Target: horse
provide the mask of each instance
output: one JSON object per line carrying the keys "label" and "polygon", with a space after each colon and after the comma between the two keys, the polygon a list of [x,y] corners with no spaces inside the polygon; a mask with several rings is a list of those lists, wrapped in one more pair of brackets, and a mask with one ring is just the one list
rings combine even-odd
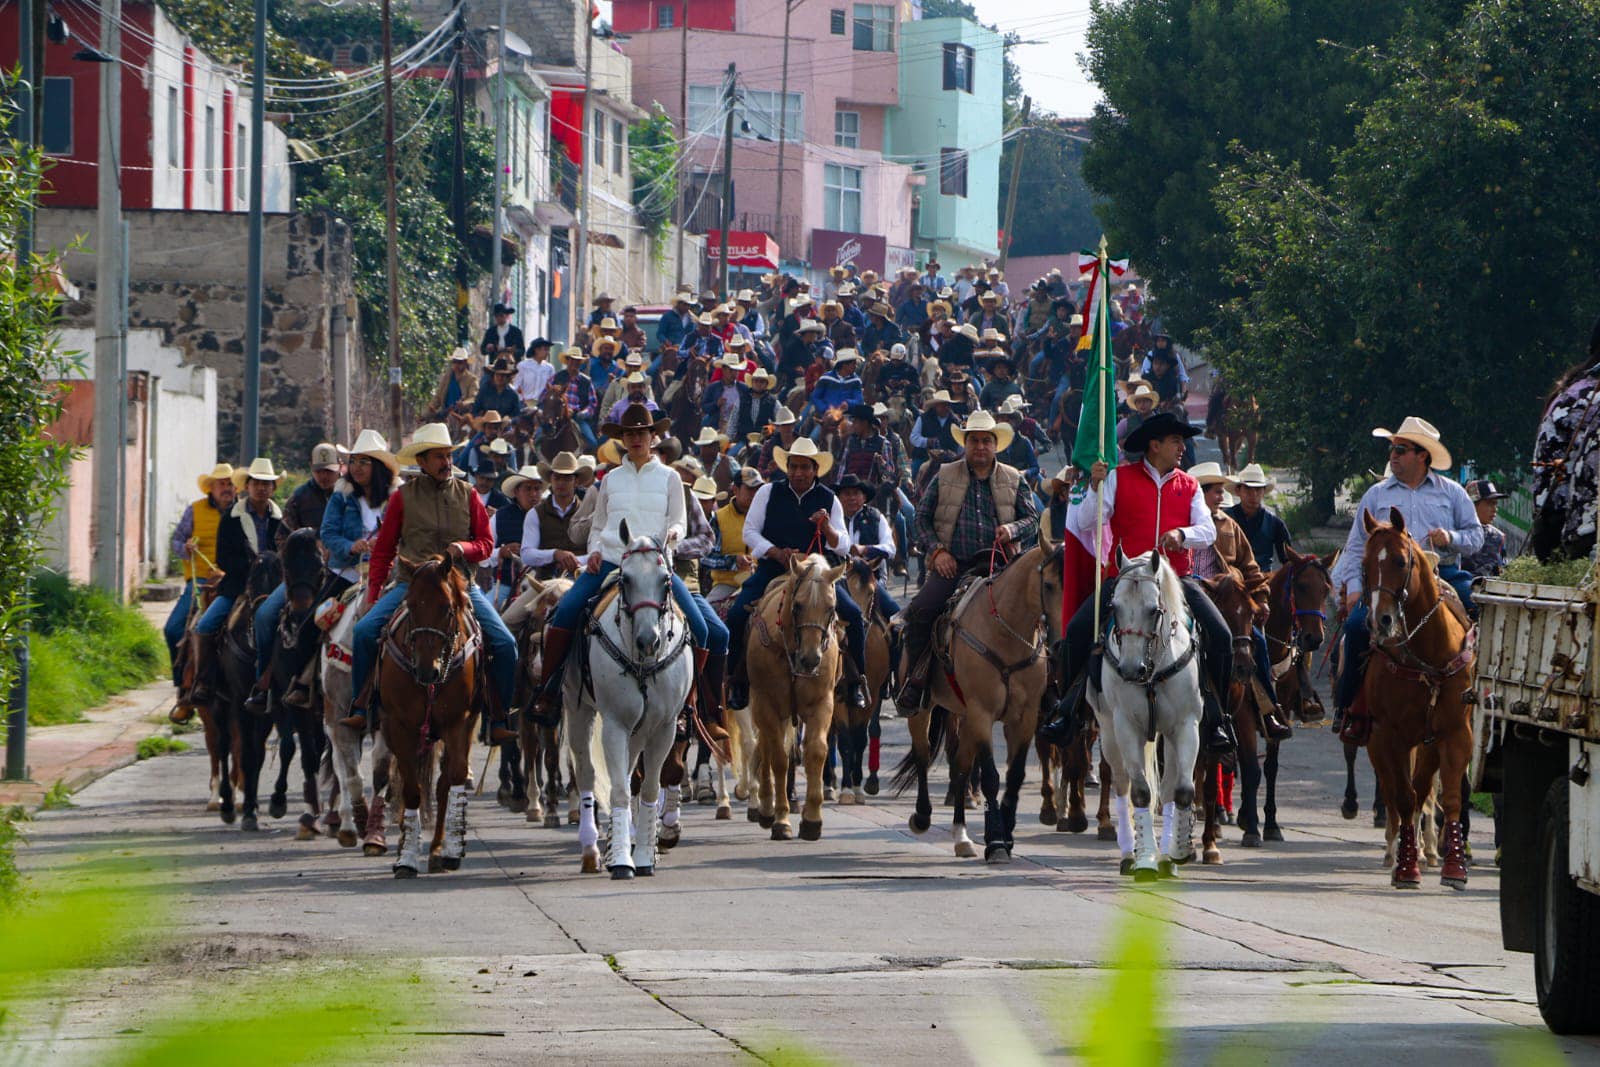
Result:
{"label": "horse", "polygon": [[[576,650],[585,669],[567,670],[563,684],[563,730],[575,761],[580,800],[579,838],[583,873],[599,873],[596,789],[602,783],[608,796],[611,838],[607,866],[614,881],[654,875],[658,840],[657,802],[662,768],[675,739],[677,718],[694,681],[688,624],[672,599],[670,564],[662,543],[654,536],[632,535],[625,520],[618,531],[625,548],[611,592],[604,594],[585,628],[585,643]],[[629,782],[635,764],[643,761],[636,826]]]}
{"label": "horse", "polygon": [[661,403],[665,405],[672,428],[672,435],[680,442],[692,441],[698,434],[702,417],[702,405],[712,369],[710,356],[702,353],[690,356],[676,381],[663,392]]}
{"label": "horse", "polygon": [[[1082,833],[1088,829],[1086,791],[1098,732],[1096,724],[1090,719],[1064,748],[1036,736],[1035,745],[1042,772],[1040,822],[1059,832]],[[1096,811],[1098,840],[1115,841],[1116,837],[1110,814],[1110,771],[1103,758],[1099,765],[1099,803]]]}
{"label": "horse", "polygon": [[862,607],[866,629],[866,680],[869,697],[869,707],[858,712],[842,694],[836,694],[834,706],[834,728],[841,769],[839,801],[840,805],[863,804],[867,793],[877,793],[876,783],[867,781],[863,771],[870,770],[875,780],[877,767],[864,768],[874,728],[878,722],[890,672],[892,643],[889,620],[878,609],[876,571],[869,565],[858,560],[847,570],[846,583],[852,598]]}
{"label": "horse", "polygon": [[391,755],[382,730],[373,729],[372,769],[372,792],[369,806],[360,764],[365,735],[341,724],[353,701],[352,680],[353,631],[365,609],[365,581],[349,588],[339,599],[338,617],[329,628],[320,650],[319,687],[322,694],[322,723],[337,784],[337,799],[331,798],[329,806],[340,814],[336,839],[342,847],[354,847],[359,841],[366,856],[381,856],[387,852],[385,825],[385,795],[391,775]]}
{"label": "horse", "polygon": [[1372,650],[1364,669],[1363,692],[1373,727],[1367,748],[1388,811],[1388,826],[1398,840],[1391,882],[1396,889],[1420,887],[1416,817],[1437,773],[1443,818],[1441,838],[1441,884],[1460,891],[1466,887],[1465,840],[1462,824],[1463,778],[1472,750],[1472,729],[1464,697],[1471,686],[1476,642],[1459,602],[1444,595],[1424,551],[1407,533],[1404,515],[1395,509],[1388,524],[1363,511],[1362,521],[1368,537],[1362,561],[1363,591],[1370,599]]}
{"label": "horse", "polygon": [[582,440],[577,424],[573,421],[565,390],[547,388],[541,400],[539,411],[539,422],[534,442],[536,451],[547,462],[552,462],[561,451],[577,454],[583,451]]}
{"label": "horse", "polygon": [[[1232,642],[1232,666],[1226,710],[1232,718],[1242,760],[1246,751],[1254,762],[1257,734],[1261,733],[1252,634],[1256,606],[1239,572],[1230,566],[1222,575],[1201,580],[1206,592],[1228,625]],[[1204,864],[1213,865],[1223,862],[1217,844],[1219,834],[1221,761],[1214,756],[1202,753],[1202,762],[1196,771],[1196,786],[1203,800],[1204,826],[1202,837],[1202,856]],[[1244,827],[1244,847],[1259,847],[1261,838],[1252,825]],[[1247,783],[1248,810],[1253,812],[1254,787]]]}
{"label": "horse", "polygon": [[535,697],[543,683],[542,641],[548,614],[573,583],[569,578],[541,580],[528,573],[523,577],[520,593],[501,614],[518,641],[519,653],[518,706],[525,707],[519,723],[519,744],[526,803],[526,821],[552,830],[561,826],[560,805],[563,794],[568,795],[571,821],[576,823],[578,815],[576,792],[563,789],[562,750],[557,726],[540,725],[525,706]]}
{"label": "horse", "polygon": [[[1178,575],[1157,551],[1130,560],[1119,548],[1117,581],[1097,687],[1088,688],[1100,729],[1102,748],[1112,771],[1118,841],[1122,854],[1121,870],[1143,883],[1174,874],[1174,866],[1193,859],[1194,771],[1199,750],[1199,724],[1202,712],[1198,640]],[[1154,761],[1157,737],[1164,742],[1164,763],[1159,792],[1163,813],[1163,846],[1158,860],[1152,803],[1156,799]]]}
{"label": "horse", "polygon": [[379,671],[382,729],[400,777],[403,808],[400,844],[392,872],[397,879],[416,877],[420,871],[422,785],[436,742],[443,741],[443,752],[435,789],[435,827],[428,853],[428,872],[459,869],[465,853],[468,766],[473,730],[484,682],[480,662],[482,636],[471,607],[466,581],[445,553],[420,561],[403,561],[412,572],[404,602],[385,630]]}
{"label": "horse", "polygon": [[[213,707],[213,716],[228,759],[241,771],[243,796],[238,810],[242,831],[258,831],[258,782],[265,759],[267,737],[273,726],[269,717],[250,714],[243,706],[257,679],[254,612],[282,579],[282,566],[276,553],[269,551],[260,553],[252,563],[244,591],[237,597],[226,621],[218,653],[218,698]],[[226,824],[234,821],[233,777],[225,766],[220,781],[221,797],[220,816]]]}
{"label": "horse", "polygon": [[[956,749],[951,768],[951,783],[966,783],[976,769],[985,803],[985,861],[1007,863],[1012,855],[1017,803],[1050,671],[1045,642],[1059,640],[1063,574],[1062,546],[1052,543],[1046,525],[1041,524],[1038,544],[999,570],[973,582],[935,627],[935,662],[929,666],[927,694],[932,713],[914,710],[907,720],[913,746],[896,771],[893,784],[901,792],[915,780],[918,798],[908,824],[915,835],[927,832],[932,816],[926,775],[932,750],[947,728],[955,733]],[[968,788],[953,788],[952,842],[956,856],[969,859],[977,854],[965,826]],[[991,738],[996,721],[1003,725],[1008,757],[1003,798]],[[903,672],[915,665],[902,662]]]}
{"label": "horse", "polygon": [[1238,455],[1241,449],[1245,449],[1245,465],[1254,462],[1260,427],[1261,413],[1257,399],[1253,394],[1237,397],[1225,390],[1214,405],[1215,411],[1214,426],[1226,470],[1230,472],[1239,470]]}
{"label": "horse", "polygon": [[273,798],[286,793],[290,762],[297,747],[303,776],[303,795],[308,810],[300,816],[297,840],[310,840],[318,835],[317,822],[322,810],[317,776],[324,752],[326,738],[311,703],[304,707],[290,706],[282,697],[315,658],[322,634],[313,621],[318,595],[326,579],[317,531],[308,528],[294,531],[286,540],[281,554],[286,598],[273,639],[270,682],[276,708],[275,722],[280,736],[279,780]]}
{"label": "horse", "polygon": [[750,686],[748,706],[756,740],[756,750],[750,814],[778,842],[792,838],[789,792],[790,754],[800,732],[806,787],[798,836],[804,840],[819,840],[822,832],[823,775],[836,690],[842,674],[844,653],[837,627],[835,584],[843,575],[847,566],[829,567],[822,555],[791,556],[787,574],[775,581],[751,611],[755,638],[746,647],[746,661]]}

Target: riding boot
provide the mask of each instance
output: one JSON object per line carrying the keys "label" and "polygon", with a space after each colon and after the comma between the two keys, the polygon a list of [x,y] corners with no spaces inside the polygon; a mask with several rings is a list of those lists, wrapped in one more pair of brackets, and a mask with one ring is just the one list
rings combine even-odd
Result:
{"label": "riding boot", "polygon": [[378,670],[374,669],[363,687],[362,692],[355,698],[350,714],[340,719],[340,725],[363,734],[367,731],[367,710],[370,706],[378,678]]}
{"label": "riding boot", "polygon": [[268,667],[257,679],[243,705],[245,711],[253,715],[260,716],[266,715],[268,711],[268,691],[270,687],[272,668],[270,662]]}
{"label": "riding boot", "polygon": [[1202,685],[1203,703],[1203,712],[1200,728],[1201,749],[1216,754],[1234,751],[1237,745],[1230,721],[1224,713],[1222,706],[1212,687],[1208,685]]}
{"label": "riding boot", "polygon": [[854,657],[847,653],[843,656],[843,673],[848,703],[858,711],[865,711],[870,705],[870,699],[867,688],[863,666],[855,661]]}
{"label": "riding boot", "polygon": [[907,668],[906,677],[895,699],[897,707],[909,713],[917,711],[922,705],[925,696],[927,671],[922,662],[927,656],[931,627],[919,619],[908,621],[904,635],[906,654],[904,660]]}
{"label": "riding boot", "polygon": [[562,711],[562,686],[566,661],[574,634],[572,630],[554,626],[547,626],[544,634],[543,665],[545,674],[542,687],[533,707],[534,721],[540,725],[552,727],[559,725]]}
{"label": "riding boot", "polygon": [[[1049,718],[1038,727],[1036,734],[1047,742],[1063,748],[1071,743],[1081,727],[1082,718],[1079,713],[1079,706],[1083,702],[1088,676],[1087,671],[1080,671],[1071,679],[1062,678],[1057,684],[1060,697],[1054,704]],[[1053,658],[1059,672],[1064,676],[1068,668],[1065,641],[1059,642]]]}
{"label": "riding boot", "polygon": [[1275,704],[1269,708],[1264,708],[1262,712],[1263,727],[1268,740],[1280,741],[1293,737],[1294,729],[1286,723],[1281,706]]}
{"label": "riding boot", "polygon": [[695,688],[698,692],[697,717],[705,738],[720,760],[726,760],[729,755],[729,735],[722,723],[724,682],[726,671],[726,654],[712,654],[704,650],[695,649]]}
{"label": "riding boot", "polygon": [[208,705],[215,701],[215,683],[219,657],[220,634],[196,634],[196,648],[197,658],[195,682],[190,694],[189,704]]}
{"label": "riding boot", "polygon": [[743,656],[733,656],[731,650],[728,658],[733,659],[733,668],[728,680],[727,706],[738,708],[749,707],[749,685],[746,660]]}

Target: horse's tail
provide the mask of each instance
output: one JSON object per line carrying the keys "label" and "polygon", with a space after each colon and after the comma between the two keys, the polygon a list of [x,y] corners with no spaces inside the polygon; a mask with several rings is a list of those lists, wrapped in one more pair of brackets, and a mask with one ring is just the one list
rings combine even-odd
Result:
{"label": "horse's tail", "polygon": [[[905,790],[918,781],[919,775],[927,769],[920,763],[914,745],[897,766],[890,781],[890,788],[896,796],[903,794]],[[930,755],[941,746],[946,728],[947,710],[937,705],[930,711],[930,718],[928,742]]]}

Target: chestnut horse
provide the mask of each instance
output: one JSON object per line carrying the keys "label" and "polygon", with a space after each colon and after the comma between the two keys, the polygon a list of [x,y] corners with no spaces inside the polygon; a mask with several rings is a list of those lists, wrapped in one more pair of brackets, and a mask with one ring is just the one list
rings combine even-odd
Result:
{"label": "chestnut horse", "polygon": [[[841,768],[839,800],[840,805],[863,804],[868,791],[866,773],[869,769],[875,779],[877,766],[867,766],[870,743],[880,712],[891,669],[891,647],[890,621],[880,613],[876,596],[877,578],[875,569],[861,561],[852,561],[846,580],[851,596],[862,609],[866,628],[866,681],[868,692],[868,708],[857,711],[849,701],[836,694],[833,723]],[[876,793],[878,788],[874,782],[869,792]]]}
{"label": "chestnut horse", "polygon": [[444,751],[436,786],[435,829],[429,851],[428,871],[459,869],[465,849],[468,762],[481,687],[479,655],[483,640],[470,604],[466,582],[447,555],[440,554],[414,565],[405,601],[384,632],[379,684],[382,706],[382,729],[400,777],[403,806],[399,852],[393,869],[396,878],[413,878],[420,872],[421,804],[425,762],[432,760],[435,742],[443,741]]}
{"label": "chestnut horse", "polygon": [[[1256,736],[1260,733],[1255,685],[1255,669],[1252,640],[1255,605],[1238,571],[1230,566],[1222,575],[1201,581],[1208,595],[1229,626],[1233,652],[1231,677],[1227,697],[1227,710],[1233,720],[1238,741],[1238,758],[1254,760]],[[1215,756],[1202,750],[1194,779],[1203,799],[1204,825],[1202,840],[1202,859],[1205,864],[1219,864],[1223,861],[1216,843],[1219,835],[1219,796],[1220,760]],[[1245,828],[1245,847],[1261,844],[1253,828]]]}
{"label": "chestnut horse", "polygon": [[577,426],[573,420],[565,391],[561,389],[546,389],[539,407],[539,423],[535,439],[535,447],[539,455],[547,462],[552,462],[558,454],[564,451],[579,454],[584,451],[582,440]]}
{"label": "chestnut horse", "polygon": [[702,403],[711,372],[711,358],[705,354],[690,356],[679,377],[663,394],[661,403],[665,404],[671,423],[673,436],[681,442],[692,441],[701,429]]}
{"label": "chestnut horse", "polygon": [[1446,600],[1426,554],[1407,532],[1404,516],[1394,509],[1390,523],[1380,522],[1365,510],[1361,518],[1368,537],[1362,561],[1363,593],[1369,598],[1372,651],[1365,666],[1363,692],[1373,727],[1367,749],[1388,811],[1388,826],[1397,840],[1391,884],[1398,888],[1419,888],[1417,817],[1437,774],[1439,802],[1443,810],[1441,884],[1460,891],[1466,886],[1465,839],[1462,824],[1463,778],[1472,750],[1472,730],[1464,695],[1472,685],[1475,639],[1456,600]]}

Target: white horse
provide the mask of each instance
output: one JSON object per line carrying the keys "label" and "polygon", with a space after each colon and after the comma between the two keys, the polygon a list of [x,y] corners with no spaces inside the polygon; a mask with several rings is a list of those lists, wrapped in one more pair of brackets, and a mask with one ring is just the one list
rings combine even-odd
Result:
{"label": "white horse", "polygon": [[[320,683],[324,700],[323,725],[330,742],[327,756],[338,784],[339,844],[353,848],[359,838],[368,856],[382,855],[386,852],[384,787],[387,783],[390,754],[381,731],[374,732],[372,763],[375,786],[369,805],[366,800],[366,783],[360,770],[364,735],[340,724],[352,705],[352,670],[353,630],[366,608],[364,579],[345,594],[345,608],[318,648]],[[356,815],[365,813],[365,818],[359,826]]]}
{"label": "white horse", "polygon": [[[694,676],[688,623],[672,601],[670,559],[658,538],[631,537],[625,521],[618,532],[626,548],[619,567],[618,594],[592,619],[586,631],[588,670],[568,669],[563,684],[567,742],[575,758],[581,810],[579,834],[584,872],[598,872],[599,855],[595,803],[597,777],[604,775],[610,808],[610,842],[607,866],[615,880],[653,874],[660,828],[657,807],[661,769],[674,742],[678,714],[687,699]],[[642,780],[635,827],[630,794],[631,773],[642,757]]]}
{"label": "white horse", "polygon": [[[1198,640],[1178,575],[1157,552],[1129,559],[1118,549],[1119,574],[1112,601],[1112,625],[1105,644],[1098,691],[1091,685],[1089,695],[1099,726],[1103,753],[1112,770],[1116,828],[1122,858],[1121,871],[1142,882],[1173,874],[1172,865],[1193,858],[1194,780],[1202,705]],[[1160,795],[1163,815],[1163,837],[1158,858],[1152,806],[1157,737],[1164,739]]]}

